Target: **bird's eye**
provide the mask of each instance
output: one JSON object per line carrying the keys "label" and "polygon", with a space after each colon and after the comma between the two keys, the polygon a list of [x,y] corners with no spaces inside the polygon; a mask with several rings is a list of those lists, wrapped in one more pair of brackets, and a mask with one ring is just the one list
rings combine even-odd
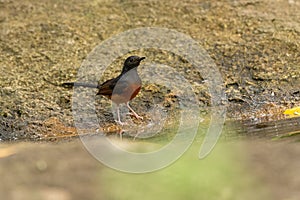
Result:
{"label": "bird's eye", "polygon": [[135,60],[132,58],[128,61],[133,62]]}

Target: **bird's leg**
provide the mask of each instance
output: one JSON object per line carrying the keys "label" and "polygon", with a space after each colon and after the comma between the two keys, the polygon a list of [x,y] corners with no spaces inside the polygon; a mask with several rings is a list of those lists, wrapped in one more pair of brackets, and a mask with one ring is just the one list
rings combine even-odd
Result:
{"label": "bird's leg", "polygon": [[128,108],[133,114],[137,119],[143,119],[143,117],[139,116],[130,106],[128,101],[126,104]]}
{"label": "bird's leg", "polygon": [[119,125],[123,126],[125,123],[122,122],[120,116],[120,109],[118,104],[117,107],[117,118],[119,119],[115,120]]}

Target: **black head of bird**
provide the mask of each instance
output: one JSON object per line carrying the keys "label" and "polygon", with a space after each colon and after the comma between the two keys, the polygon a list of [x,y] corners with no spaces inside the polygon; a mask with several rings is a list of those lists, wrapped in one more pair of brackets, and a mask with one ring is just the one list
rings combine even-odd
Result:
{"label": "black head of bird", "polygon": [[140,62],[144,59],[146,58],[144,57],[135,56],[131,56],[129,57],[125,60],[123,68],[122,73],[125,73],[139,66]]}

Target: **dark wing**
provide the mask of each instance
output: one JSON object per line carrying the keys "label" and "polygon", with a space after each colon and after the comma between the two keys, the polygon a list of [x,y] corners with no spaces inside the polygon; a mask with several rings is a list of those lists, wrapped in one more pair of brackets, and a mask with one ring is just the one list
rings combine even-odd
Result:
{"label": "dark wing", "polygon": [[117,78],[111,79],[103,83],[99,86],[99,92],[97,94],[103,95],[106,96],[111,96],[113,94],[117,95],[119,94],[123,94],[123,93],[128,91],[126,91],[129,87],[129,82],[121,79],[118,76]]}
{"label": "dark wing", "polygon": [[98,88],[99,90],[97,94],[98,95],[111,96],[112,94],[112,92],[116,84],[118,79],[117,78],[113,78],[113,79],[108,80],[101,84]]}

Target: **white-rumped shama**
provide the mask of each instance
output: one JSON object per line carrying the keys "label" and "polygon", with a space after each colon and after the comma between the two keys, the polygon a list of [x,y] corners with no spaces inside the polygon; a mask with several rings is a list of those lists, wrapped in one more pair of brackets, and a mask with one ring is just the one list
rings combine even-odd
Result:
{"label": "white-rumped shama", "polygon": [[99,89],[97,95],[102,95],[112,100],[117,106],[117,118],[116,122],[123,125],[123,122],[121,122],[120,115],[119,104],[126,103],[126,105],[136,118],[142,119],[142,117],[140,116],[130,107],[129,102],[131,100],[138,94],[141,88],[142,83],[140,78],[137,72],[137,68],[142,60],[146,58],[144,57],[134,56],[130,56],[125,60],[121,74],[115,78],[108,80],[103,83],[98,85],[86,83],[71,82],[63,83],[62,86],[65,87],[75,87],[79,86]]}

